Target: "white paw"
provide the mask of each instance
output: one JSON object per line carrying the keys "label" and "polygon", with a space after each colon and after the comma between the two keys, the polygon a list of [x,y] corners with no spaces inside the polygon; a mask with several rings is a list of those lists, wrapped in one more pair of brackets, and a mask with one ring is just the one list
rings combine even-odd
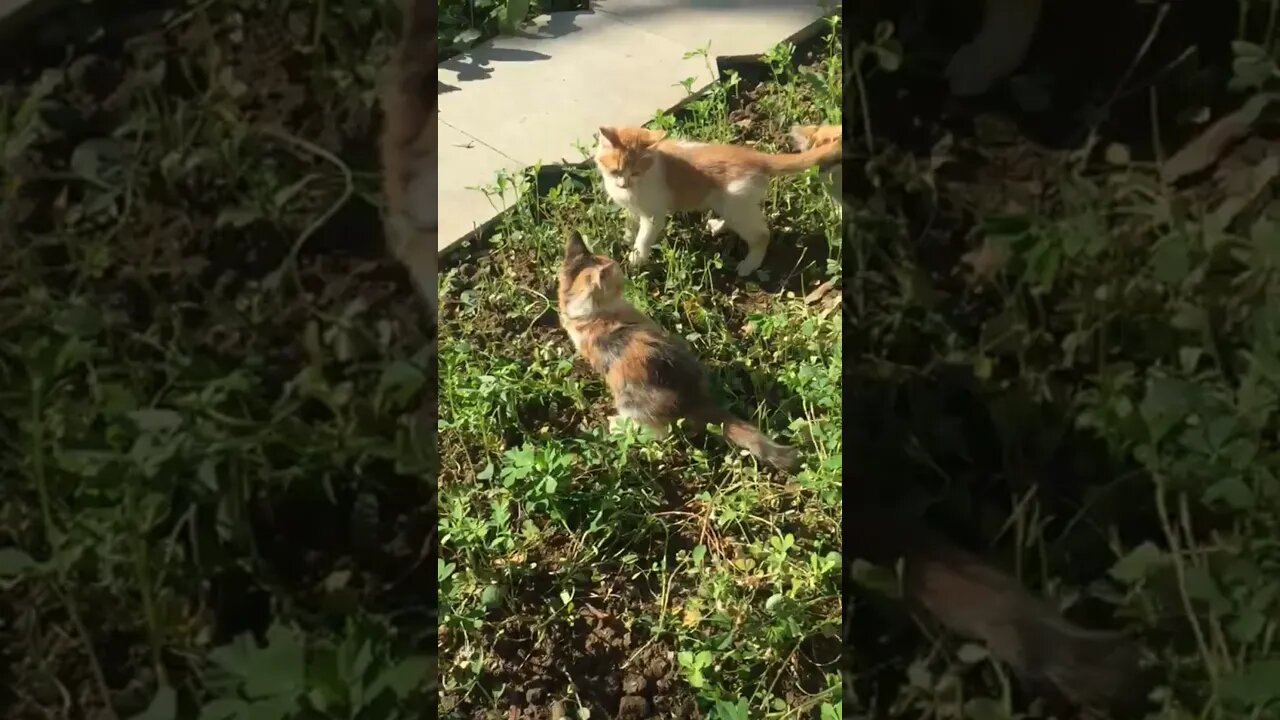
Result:
{"label": "white paw", "polygon": [[763,261],[763,257],[753,257],[750,255],[738,264],[737,269],[737,273],[739,277],[747,277],[759,269]]}
{"label": "white paw", "polygon": [[647,261],[648,257],[648,252],[635,248],[628,255],[628,261],[632,266],[637,266]]}
{"label": "white paw", "polygon": [[711,218],[707,220],[706,227],[712,236],[716,236],[723,232],[726,225],[724,220],[719,218]]}

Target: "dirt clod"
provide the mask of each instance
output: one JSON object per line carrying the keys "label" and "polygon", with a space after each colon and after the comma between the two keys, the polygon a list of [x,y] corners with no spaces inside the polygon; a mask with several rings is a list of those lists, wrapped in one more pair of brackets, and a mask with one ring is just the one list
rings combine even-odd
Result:
{"label": "dirt clod", "polygon": [[622,691],[628,695],[637,695],[643,692],[646,686],[646,679],[641,675],[632,673],[625,676],[622,682]]}
{"label": "dirt clod", "polygon": [[648,704],[644,697],[633,695],[628,695],[621,698],[619,705],[618,716],[618,720],[630,720],[647,717]]}

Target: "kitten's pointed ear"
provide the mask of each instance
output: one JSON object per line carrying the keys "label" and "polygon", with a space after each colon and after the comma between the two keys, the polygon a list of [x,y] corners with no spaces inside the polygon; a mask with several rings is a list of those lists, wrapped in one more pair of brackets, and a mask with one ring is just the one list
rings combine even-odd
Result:
{"label": "kitten's pointed ear", "polygon": [[665,139],[668,135],[668,131],[648,131],[647,136],[647,145],[651,146],[655,145]]}
{"label": "kitten's pointed ear", "polygon": [[587,276],[592,287],[598,290],[604,288],[607,280],[620,273],[619,267],[614,263],[608,263],[596,266],[587,271],[590,275]]}
{"label": "kitten's pointed ear", "polygon": [[590,251],[585,244],[581,235],[576,231],[570,231],[567,237],[565,255],[565,260],[572,260],[590,254]]}
{"label": "kitten's pointed ear", "polygon": [[622,143],[616,128],[602,126],[599,129],[601,143],[604,147],[609,148],[620,147]]}

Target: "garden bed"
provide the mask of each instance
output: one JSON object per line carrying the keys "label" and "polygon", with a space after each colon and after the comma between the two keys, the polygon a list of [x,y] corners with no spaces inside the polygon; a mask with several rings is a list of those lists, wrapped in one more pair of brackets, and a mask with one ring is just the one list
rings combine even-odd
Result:
{"label": "garden bed", "polygon": [[[627,242],[622,213],[603,198],[593,169],[557,167],[537,174],[537,188],[495,223],[483,245],[449,257],[442,271],[441,532],[442,542],[441,649],[457,661],[442,671],[442,717],[545,717],[557,706],[570,715],[584,707],[594,716],[743,717],[766,705],[781,717],[838,716],[837,656],[840,444],[838,293],[816,292],[839,284],[840,216],[815,175],[778,181],[769,207],[774,236],[764,274],[744,282],[731,271],[742,249],[737,239],[710,241],[699,217],[674,218],[648,266],[632,274],[629,296],[664,326],[687,337],[711,369],[720,392],[734,409],[807,450],[808,468],[791,479],[761,469],[714,437],[695,440],[680,433],[666,441],[606,435],[607,393],[573,355],[555,314],[554,286],[566,230],[576,228],[598,251],[622,258]],[[651,123],[680,137],[752,143],[773,151],[789,150],[786,132],[793,123],[839,121],[840,76],[839,38],[827,33],[813,40],[814,57],[791,48],[771,54],[775,74],[757,86],[732,78]]]}
{"label": "garden bed", "polygon": [[[855,354],[843,377],[850,440],[858,449],[857,474],[846,479],[846,502],[909,513],[1015,574],[1083,626],[1131,633],[1150,656],[1153,685],[1133,687],[1125,717],[1244,717],[1274,692],[1261,690],[1277,656],[1267,640],[1275,614],[1274,529],[1280,517],[1275,399],[1280,380],[1267,357],[1274,357],[1277,219],[1274,185],[1239,205],[1226,201],[1254,191],[1240,174],[1267,170],[1276,124],[1259,121],[1249,140],[1214,151],[1215,170],[1169,182],[1165,160],[1272,81],[1239,76],[1268,55],[1268,3],[1251,3],[1258,24],[1245,23],[1233,92],[1218,53],[1235,28],[1236,7],[1047,3],[1042,32],[1019,77],[992,96],[964,103],[950,99],[940,79],[946,60],[971,26],[940,13],[869,9],[853,21],[865,50],[847,66],[858,75],[847,84],[850,153],[864,159],[851,166],[845,340]],[[877,718],[1076,716],[1047,687],[1010,681],[980,647],[921,633],[902,608],[883,601],[884,577],[859,570],[852,587],[845,707]],[[875,540],[854,530],[847,537],[846,561]],[[1212,214],[1224,206],[1239,211],[1226,226],[1214,225]],[[1096,43],[1087,54],[1072,50],[1087,35]],[[1049,89],[1052,105],[1040,105],[1035,92]]]}
{"label": "garden bed", "polygon": [[[221,2],[155,10],[136,4],[105,14],[56,14],[41,23],[51,42],[34,42],[0,89],[6,192],[0,200],[0,346],[2,471],[11,481],[0,505],[6,591],[0,603],[0,715],[7,717],[128,718],[152,705],[158,718],[173,701],[183,717],[241,717],[272,704],[293,718],[318,711],[379,720],[435,714],[429,683],[436,644],[430,554],[434,532],[434,422],[421,408],[435,406],[435,369],[422,358],[425,324],[405,273],[386,257],[377,206],[375,82],[388,55],[389,5]],[[80,33],[86,17],[105,20],[106,33]],[[266,664],[274,679],[266,686],[246,687]]]}

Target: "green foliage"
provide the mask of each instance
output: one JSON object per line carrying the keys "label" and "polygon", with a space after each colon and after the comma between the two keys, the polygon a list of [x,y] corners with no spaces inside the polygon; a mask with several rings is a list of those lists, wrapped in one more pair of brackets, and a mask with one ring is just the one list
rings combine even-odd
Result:
{"label": "green foliage", "polygon": [[[151,720],[206,714],[245,718],[417,718],[430,713],[434,675],[424,654],[435,648],[435,618],[421,608],[430,563],[421,562],[434,510],[434,422],[419,409],[434,404],[435,368],[425,361],[419,305],[384,252],[376,215],[377,176],[362,149],[374,135],[376,82],[386,58],[394,3],[262,3],[228,0],[169,14],[162,29],[31,74],[29,83],[8,72],[0,92],[0,441],[0,605],[0,644],[16,650],[3,661],[5,717],[38,717],[56,703],[68,717],[117,717]],[[223,644],[223,639],[272,626],[263,647],[246,638]],[[342,231],[331,221],[338,213],[354,220]]]}
{"label": "green foliage", "polygon": [[[1246,144],[1198,146],[1225,181],[1164,183],[1152,163],[1132,160],[1130,150],[1097,136],[1095,153],[1058,153],[1036,148],[1014,133],[1013,142],[985,142],[983,137],[941,137],[931,153],[913,157],[877,136],[875,127],[896,117],[892,108],[872,106],[868,89],[898,67],[883,51],[887,35],[866,38],[852,106],[858,108],[873,189],[850,204],[851,247],[845,256],[861,360],[843,381],[863,390],[856,408],[880,430],[859,463],[884,468],[892,483],[908,476],[937,490],[919,502],[966,512],[967,485],[995,489],[997,507],[1013,507],[990,528],[995,555],[1068,610],[1083,604],[1105,609],[1145,646],[1159,675],[1153,718],[1261,718],[1274,716],[1280,600],[1280,403],[1280,265],[1276,261],[1280,208],[1273,188],[1242,197],[1243,176],[1273,179],[1275,113],[1261,109],[1278,87],[1273,42],[1236,43],[1235,87]],[[959,643],[901,666],[908,681],[892,696],[875,698],[885,717],[1053,718],[1047,705],[1016,702],[1004,672],[991,666],[984,648]],[[876,649],[858,646],[848,660],[854,673],[883,671],[858,657]],[[1011,167],[1036,167],[1034,186],[1004,173]],[[928,224],[913,222],[912,211],[930,207]]]}
{"label": "green foliage", "polygon": [[[713,374],[713,384],[727,404],[781,440],[804,448],[805,468],[785,479],[713,435],[703,438],[679,428],[663,439],[628,422],[608,428],[607,389],[575,357],[567,336],[554,322],[554,285],[567,229],[577,228],[596,252],[625,258],[629,239],[623,214],[606,198],[593,173],[572,174],[540,196],[528,191],[498,230],[485,257],[442,269],[442,296],[449,299],[441,332],[441,652],[453,660],[441,668],[442,714],[469,715],[489,705],[494,686],[525,688],[542,683],[539,667],[565,667],[576,696],[551,696],[592,717],[615,715],[599,692],[619,670],[615,662],[590,660],[610,646],[657,691],[654,699],[718,718],[800,718],[835,711],[840,527],[842,349],[838,291],[807,301],[804,297],[827,281],[838,288],[842,251],[839,212],[816,173],[776,180],[768,206],[771,226],[788,229],[774,241],[775,260],[760,277],[743,283],[733,272],[739,241],[707,244],[704,216],[673,217],[646,268],[628,268],[628,298],[665,328],[686,338]],[[811,57],[788,45],[770,52],[775,80],[754,90],[745,122],[730,123],[730,112],[748,93],[737,77],[711,87],[674,114],[662,114],[651,123],[682,138],[757,143],[773,152],[790,150],[789,129],[794,123],[839,122],[841,79],[838,21]],[[601,615],[620,620],[622,641],[612,647],[613,628]]]}
{"label": "green foliage", "polygon": [[388,633],[374,623],[349,623],[341,643],[316,642],[307,647],[303,636],[291,629],[276,624],[267,630],[267,644],[259,648],[249,636],[241,636],[229,645],[215,649],[209,655],[215,669],[208,675],[209,687],[215,696],[201,709],[200,720],[285,720],[313,717],[340,717],[358,720],[417,718],[420,710],[411,710],[410,698],[426,689],[428,680],[434,673],[434,660],[425,656],[410,656],[397,659],[387,653]]}

